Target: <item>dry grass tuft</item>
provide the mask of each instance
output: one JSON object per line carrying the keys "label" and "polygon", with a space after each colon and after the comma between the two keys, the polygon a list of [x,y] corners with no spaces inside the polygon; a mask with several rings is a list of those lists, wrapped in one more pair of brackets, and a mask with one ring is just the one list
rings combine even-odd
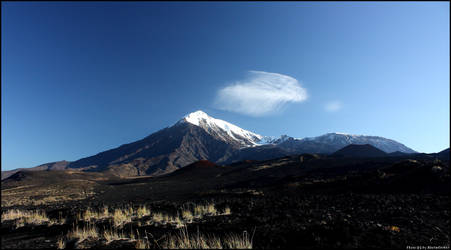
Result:
{"label": "dry grass tuft", "polygon": [[196,205],[194,208],[194,216],[196,217],[200,217],[204,214],[203,213],[204,210],[202,205]]}
{"label": "dry grass tuft", "polygon": [[225,209],[223,214],[226,215],[230,215],[231,214],[231,210],[230,207],[227,206]]}
{"label": "dry grass tuft", "polygon": [[205,205],[196,205],[194,208],[194,217],[198,218],[202,218],[205,215],[211,216],[218,215],[218,212],[213,203],[209,203]]}
{"label": "dry grass tuft", "polygon": [[247,231],[244,231],[242,235],[230,234],[224,239],[223,243],[225,248],[232,249],[252,249],[252,238],[249,238]]}
{"label": "dry grass tuft", "polygon": [[152,214],[152,219],[146,222],[146,224],[170,224],[178,228],[186,226],[186,224],[184,220],[182,220],[178,214],[176,216],[172,216],[168,214],[164,214],[159,212]]}
{"label": "dry grass tuft", "polygon": [[181,219],[178,214],[177,216],[173,217],[171,221],[171,223],[173,223],[174,224],[176,228],[180,228],[186,226],[185,222],[181,220]]}
{"label": "dry grass tuft", "polygon": [[163,214],[159,212],[155,213],[153,213],[152,217],[152,221],[156,222],[157,223],[161,223],[164,219]]}
{"label": "dry grass tuft", "polygon": [[162,247],[172,249],[211,249],[209,248],[220,249],[228,248],[237,249],[252,249],[252,240],[248,236],[247,232],[244,232],[243,235],[235,235],[231,234],[222,239],[214,236],[210,236],[198,233],[190,236],[186,228],[183,229],[181,229],[177,235],[168,237],[165,243]]}
{"label": "dry grass tuft", "polygon": [[94,219],[97,220],[99,220],[111,217],[112,215],[110,214],[107,206],[104,206],[101,211],[94,211],[93,209],[89,208],[81,215],[78,216],[80,220],[90,221]]}
{"label": "dry grass tuft", "polygon": [[103,236],[107,242],[107,244],[112,241],[117,240],[126,239],[128,238],[126,234],[122,231],[120,232],[115,228],[110,228],[110,230],[106,230],[103,232]]}
{"label": "dry grass tuft", "polygon": [[45,222],[49,221],[49,219],[45,213],[46,212],[40,211],[25,211],[16,209],[12,209],[2,213],[1,219],[2,221],[18,219],[25,218],[31,221],[41,222]]}
{"label": "dry grass tuft", "polygon": [[142,217],[150,215],[150,210],[146,208],[148,207],[143,206],[141,206],[138,208],[136,213],[138,218],[142,218]]}
{"label": "dry grass tuft", "polygon": [[110,217],[108,206],[104,206],[102,210],[102,216],[106,218],[106,217]]}
{"label": "dry grass tuft", "polygon": [[182,217],[185,221],[190,222],[192,222],[193,218],[194,218],[193,213],[189,210],[183,210],[182,213]]}
{"label": "dry grass tuft", "polygon": [[88,221],[94,218],[97,218],[97,213],[96,213],[92,210],[90,209],[92,208],[88,208],[83,214],[82,219],[83,217],[83,219]]}
{"label": "dry grass tuft", "polygon": [[2,212],[1,219],[3,221],[13,220],[17,220],[15,223],[17,228],[24,226],[27,224],[33,224],[38,225],[45,224],[49,224],[58,223],[49,219],[44,211],[27,211],[15,209],[14,209],[4,212]]}
{"label": "dry grass tuft", "polygon": [[135,246],[136,249],[150,249],[150,248],[149,244],[147,240],[140,239],[136,241]]}
{"label": "dry grass tuft", "polygon": [[57,249],[64,249],[66,247],[66,243],[63,238],[64,237],[60,237],[59,239],[58,237],[57,244]]}
{"label": "dry grass tuft", "polygon": [[119,227],[129,222],[131,222],[131,215],[128,210],[115,209],[113,216],[114,225],[117,227]]}
{"label": "dry grass tuft", "polygon": [[207,214],[212,215],[216,215],[217,213],[217,211],[214,205],[215,204],[208,204],[206,208],[206,210]]}
{"label": "dry grass tuft", "polygon": [[91,238],[95,238],[95,239],[99,238],[99,233],[95,225],[96,224],[89,224],[80,229],[77,225],[72,231],[70,231],[67,235],[67,237],[71,239],[78,239],[78,242],[80,242],[86,239]]}

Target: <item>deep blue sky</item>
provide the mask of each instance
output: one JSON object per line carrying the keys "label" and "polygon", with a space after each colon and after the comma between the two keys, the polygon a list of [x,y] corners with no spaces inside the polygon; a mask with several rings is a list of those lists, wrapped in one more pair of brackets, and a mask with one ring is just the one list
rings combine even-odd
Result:
{"label": "deep blue sky", "polygon": [[[2,84],[1,88],[2,170],[31,166],[58,160],[76,160],[144,137],[175,122],[187,113],[200,109],[211,115],[260,134],[277,136],[283,134],[299,137],[317,136],[329,132],[345,132],[355,134],[377,135],[394,139],[420,152],[436,152],[449,147],[449,79],[450,40],[449,27],[449,2],[376,3],[306,2],[221,3],[89,2],[2,2]],[[232,83],[243,80],[252,70],[282,74],[297,79],[309,97],[305,101],[287,103],[283,108],[270,114],[255,116],[221,110],[215,103],[218,91]],[[340,103],[335,111],[326,111],[325,106],[332,102]]]}

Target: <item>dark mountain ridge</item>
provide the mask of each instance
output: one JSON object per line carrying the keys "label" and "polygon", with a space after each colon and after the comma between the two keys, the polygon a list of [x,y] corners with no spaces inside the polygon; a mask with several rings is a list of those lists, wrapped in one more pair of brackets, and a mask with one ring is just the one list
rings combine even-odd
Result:
{"label": "dark mountain ridge", "polygon": [[347,146],[330,155],[332,156],[345,157],[383,157],[388,156],[388,154],[381,150],[373,146],[368,144],[360,145],[355,144],[352,144]]}
{"label": "dark mountain ridge", "polygon": [[6,171],[2,171],[1,174],[1,178],[2,180],[20,171],[43,171],[58,170],[62,170],[66,169],[70,162],[63,160],[64,161],[59,161],[55,162],[47,163],[34,167],[30,168],[20,168],[12,170]]}

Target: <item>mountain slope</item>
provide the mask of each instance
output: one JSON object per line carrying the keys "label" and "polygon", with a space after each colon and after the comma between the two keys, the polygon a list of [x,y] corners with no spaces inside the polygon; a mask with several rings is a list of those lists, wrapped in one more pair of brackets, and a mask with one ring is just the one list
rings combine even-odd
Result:
{"label": "mountain slope", "polygon": [[253,147],[242,148],[238,150],[236,150],[229,156],[221,159],[217,163],[224,164],[228,164],[233,163],[238,161],[249,160],[268,160],[282,157],[287,156],[291,154],[291,152],[285,149],[273,144],[267,144],[269,145],[264,145]]}
{"label": "mountain slope", "polygon": [[449,162],[450,156],[450,148],[448,148],[446,149],[441,151],[437,153],[436,154],[437,157],[444,160],[448,160]]}
{"label": "mountain slope", "polygon": [[332,156],[353,157],[383,157],[388,155],[388,154],[381,150],[373,146],[368,144],[360,145],[354,144],[353,144],[346,146],[330,155]]}
{"label": "mountain slope", "polygon": [[233,151],[238,146],[231,145],[214,137],[201,128],[190,123],[183,122],[178,123],[171,127],[163,129],[141,140],[128,144],[85,158],[75,161],[69,164],[68,168],[77,168],[89,171],[109,171],[122,176],[145,175],[152,175],[168,173],[198,160],[205,159],[216,161]]}

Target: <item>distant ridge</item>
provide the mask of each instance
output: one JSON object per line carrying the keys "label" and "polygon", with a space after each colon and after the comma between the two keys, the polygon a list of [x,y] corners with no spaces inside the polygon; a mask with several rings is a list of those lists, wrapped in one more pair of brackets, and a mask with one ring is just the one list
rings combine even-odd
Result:
{"label": "distant ridge", "polygon": [[[122,145],[99,153],[70,162],[64,161],[45,164],[26,170],[57,170],[74,169],[87,172],[108,172],[114,175],[123,177],[130,176],[151,176],[164,175],[185,167],[194,162],[204,159],[222,165],[244,160],[266,160],[291,155],[308,153],[313,154],[331,154],[344,147],[353,144],[368,144],[382,151],[389,153],[398,151],[404,153],[416,153],[415,151],[396,141],[384,137],[338,133],[329,133],[314,137],[296,138],[285,135],[279,137],[263,136],[223,120],[212,117],[199,109],[184,116],[172,126],[159,130],[140,140]],[[8,177],[21,169],[2,171],[2,179]],[[370,152],[363,155],[372,155]]]}
{"label": "distant ridge", "polygon": [[351,144],[351,145],[346,146],[332,154],[332,156],[351,157],[383,157],[388,155],[388,154],[381,150],[371,145],[367,144],[359,145],[355,144]]}
{"label": "distant ridge", "polygon": [[393,152],[387,154],[390,156],[404,156],[408,154],[409,153],[399,152],[401,151],[397,151]]}
{"label": "distant ridge", "polygon": [[450,154],[450,148],[448,148],[439,152],[437,153],[441,155]]}
{"label": "distant ridge", "polygon": [[439,158],[446,160],[449,160],[450,158],[450,148],[448,148],[446,149],[441,151],[436,154]]}
{"label": "distant ridge", "polygon": [[1,172],[1,180],[5,179],[11,176],[20,171],[41,171],[58,170],[62,170],[66,169],[70,162],[63,160],[64,161],[59,161],[55,162],[47,163],[34,167],[30,168],[20,168],[12,170],[4,171]]}

